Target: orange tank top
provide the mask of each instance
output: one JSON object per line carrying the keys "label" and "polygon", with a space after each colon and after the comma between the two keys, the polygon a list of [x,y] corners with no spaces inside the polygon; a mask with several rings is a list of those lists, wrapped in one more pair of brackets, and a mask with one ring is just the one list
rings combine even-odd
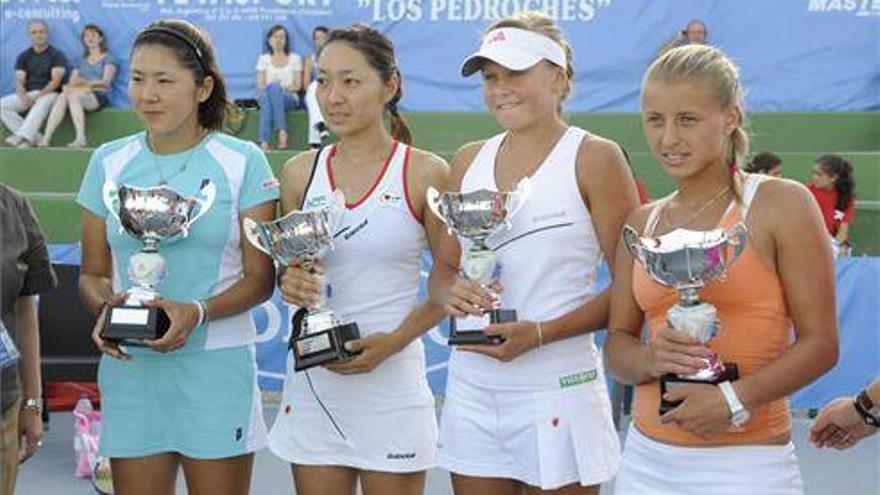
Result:
{"label": "orange tank top", "polygon": [[[724,361],[738,363],[740,377],[754,373],[779,357],[793,340],[792,324],[785,302],[782,284],[776,272],[761,259],[749,240],[741,256],[730,267],[725,278],[708,283],[700,292],[701,299],[716,306],[721,325],[717,334],[708,344]],[[661,424],[658,411],[660,399],[659,382],[653,380],[637,386],[635,394],[634,421],[640,431],[656,440],[675,444],[699,446],[714,445],[760,444],[789,433],[790,427],[788,399],[781,399],[764,405],[752,411],[750,420],[741,428],[732,428],[720,437],[707,441],[673,424]],[[678,301],[678,292],[653,281],[640,264],[635,263],[633,273],[633,291],[636,302],[646,315],[649,334],[651,338],[666,322],[666,311]],[[728,228],[745,217],[747,207],[730,207],[719,223],[719,227]],[[758,184],[753,184],[752,195],[747,195],[745,205],[749,204]]]}

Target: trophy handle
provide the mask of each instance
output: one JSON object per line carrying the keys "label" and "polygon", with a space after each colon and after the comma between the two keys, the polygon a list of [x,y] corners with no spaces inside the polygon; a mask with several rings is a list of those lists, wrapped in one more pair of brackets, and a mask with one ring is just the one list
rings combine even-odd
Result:
{"label": "trophy handle", "polygon": [[519,212],[526,203],[531,191],[531,182],[529,177],[523,177],[517,184],[513,190],[508,193],[508,198],[507,205],[508,213],[505,218],[505,221],[509,224],[511,219]]}
{"label": "trophy handle", "polygon": [[341,223],[347,209],[346,203],[346,199],[343,192],[338,188],[333,191],[329,204],[326,207],[328,226],[328,232],[331,237],[335,235],[336,231]]}
{"label": "trophy handle", "polygon": [[[102,199],[105,206],[111,215],[113,215],[120,224],[121,222],[118,211],[118,207],[114,203],[114,201],[119,202],[118,189],[114,181],[105,181],[102,188]],[[120,227],[120,232],[122,232],[122,227]]]}
{"label": "trophy handle", "polygon": [[447,226],[447,231],[449,235],[452,235],[453,229],[445,217],[441,212],[441,193],[431,185],[426,192],[426,199],[427,205],[433,214]]}
{"label": "trophy handle", "polygon": [[201,188],[200,192],[204,197],[204,199],[200,199],[195,197],[190,198],[199,205],[199,211],[194,217],[189,220],[186,230],[202,216],[210,210],[216,198],[216,186],[211,182],[206,180],[206,182]]}
{"label": "trophy handle", "polygon": [[729,244],[733,245],[733,255],[727,263],[731,264],[739,258],[744,250],[747,242],[747,230],[745,226],[742,222],[738,222],[726,233],[729,239]]}
{"label": "trophy handle", "polygon": [[640,234],[632,227],[628,225],[624,225],[622,232],[622,241],[624,246],[633,258],[642,262],[644,261],[641,249],[639,245],[640,241]]}
{"label": "trophy handle", "polygon": [[246,216],[243,220],[243,229],[246,237],[251,244],[256,248],[271,257],[272,253],[264,246],[260,234],[260,226],[256,221]]}

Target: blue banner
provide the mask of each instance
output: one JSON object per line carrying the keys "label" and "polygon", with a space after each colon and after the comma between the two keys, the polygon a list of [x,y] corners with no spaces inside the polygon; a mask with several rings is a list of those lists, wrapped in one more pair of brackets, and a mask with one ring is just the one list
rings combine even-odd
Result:
{"label": "blue banner", "polygon": [[[791,401],[794,408],[819,408],[832,399],[844,395],[851,395],[880,375],[880,307],[875,299],[880,292],[880,257],[858,257],[836,259],[837,309],[840,328],[840,351],[838,363],[830,372],[795,394]],[[277,289],[272,298],[252,311],[257,331],[257,358],[259,370],[259,382],[261,389],[274,391],[281,390],[285,377],[288,354],[287,344],[291,329],[290,320],[295,310],[281,299]],[[425,347],[428,382],[435,396],[444,396],[446,383],[446,365],[449,355],[447,344],[448,324],[445,319],[441,324],[424,334],[421,339]],[[50,255],[53,263],[80,264],[80,245],[50,245]],[[423,259],[420,298],[424,297],[431,257],[426,253]],[[605,287],[611,280],[606,266],[598,274],[597,287]],[[604,341],[604,331],[597,335],[598,344]]]}
{"label": "blue banner", "polygon": [[640,79],[660,48],[692,19],[700,19],[707,25],[709,42],[724,49],[741,67],[748,109],[760,111],[847,111],[880,109],[880,1],[876,0],[651,0],[135,0],[0,0],[0,89],[4,95],[13,91],[14,60],[28,45],[26,30],[27,19],[44,18],[50,26],[52,42],[72,60],[81,55],[80,32],[85,23],[96,23],[106,31],[112,55],[124,62],[114,87],[113,105],[126,107],[127,59],[135,33],[150,21],[165,17],[184,17],[208,29],[217,47],[220,61],[234,99],[255,95],[255,65],[268,27],[280,23],[290,30],[294,52],[304,55],[312,51],[310,32],[315,25],[342,26],[357,22],[369,23],[392,37],[397,47],[404,85],[403,109],[419,111],[483,110],[478,77],[464,79],[459,76],[459,62],[476,49],[481,32],[494,19],[525,9],[542,10],[562,25],[574,50],[575,90],[566,108],[570,111],[637,111]]}

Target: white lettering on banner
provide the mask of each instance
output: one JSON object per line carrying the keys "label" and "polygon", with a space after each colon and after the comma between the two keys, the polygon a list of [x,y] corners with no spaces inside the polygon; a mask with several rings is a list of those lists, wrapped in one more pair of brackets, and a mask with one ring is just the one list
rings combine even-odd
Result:
{"label": "white lettering on banner", "polygon": [[24,21],[32,19],[71,21],[77,24],[81,22],[81,14],[79,4],[81,0],[15,0],[14,5],[6,5],[13,2],[13,0],[0,0],[0,5],[3,5],[2,16],[4,20],[11,21],[16,19]]}
{"label": "white lettering on banner", "polygon": [[[80,3],[80,0],[15,0],[16,4],[28,4],[32,5],[49,4],[76,4]],[[0,4],[5,4],[9,3],[13,0],[0,0]]]}
{"label": "white lettering on banner", "polygon": [[876,16],[880,16],[880,0],[808,0],[807,10],[810,12],[850,12],[859,17]]}
{"label": "white lettering on banner", "polygon": [[[332,0],[150,0],[158,8],[160,16],[168,16],[193,18],[198,22],[214,22],[218,21],[245,22],[282,22],[289,21],[292,17],[311,16],[333,16]],[[111,8],[134,7],[131,0],[102,0],[105,4],[109,3]]]}
{"label": "white lettering on banner", "polygon": [[526,10],[536,10],[542,12],[557,21],[576,21],[587,22],[595,17],[598,9],[610,6],[613,0],[357,0],[358,8],[371,10],[373,22],[408,20],[413,21],[427,20],[433,22],[450,22],[493,21]]}

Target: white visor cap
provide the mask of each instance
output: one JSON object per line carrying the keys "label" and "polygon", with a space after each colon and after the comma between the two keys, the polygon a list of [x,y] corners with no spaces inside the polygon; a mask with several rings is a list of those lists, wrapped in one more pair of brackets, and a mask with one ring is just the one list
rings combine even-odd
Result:
{"label": "white visor cap", "polygon": [[511,70],[519,71],[528,69],[544,59],[564,69],[567,65],[567,58],[564,50],[560,44],[548,37],[528,30],[504,27],[492,30],[485,35],[479,50],[464,61],[461,67],[462,76],[467,77],[478,71],[487,60],[493,61]]}

